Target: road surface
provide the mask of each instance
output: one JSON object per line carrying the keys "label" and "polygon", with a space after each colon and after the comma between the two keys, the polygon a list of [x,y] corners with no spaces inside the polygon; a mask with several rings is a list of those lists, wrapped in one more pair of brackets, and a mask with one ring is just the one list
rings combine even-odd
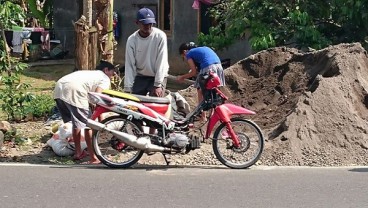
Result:
{"label": "road surface", "polygon": [[148,166],[131,169],[109,169],[102,166],[47,166],[12,164],[0,163],[0,207],[6,208],[17,207],[45,207],[60,208],[101,207],[105,208],[114,207],[157,207],[164,208],[187,207],[206,208],[251,207],[294,208],[311,207],[315,208],[320,207],[346,208],[351,207],[368,207],[368,167],[319,168],[301,167],[256,167],[246,170],[234,170],[221,167],[186,167]]}

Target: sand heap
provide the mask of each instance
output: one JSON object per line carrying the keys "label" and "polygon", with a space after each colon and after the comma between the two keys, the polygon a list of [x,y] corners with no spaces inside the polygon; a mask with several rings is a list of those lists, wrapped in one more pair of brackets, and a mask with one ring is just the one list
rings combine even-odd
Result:
{"label": "sand heap", "polygon": [[[228,94],[230,94],[230,101],[256,111],[257,115],[248,118],[257,123],[263,129],[266,141],[266,147],[260,162],[266,165],[309,165],[313,166],[358,165],[368,165],[368,54],[359,44],[341,44],[317,51],[305,53],[296,49],[281,47],[262,51],[242,60],[225,70]],[[195,102],[195,89],[189,88],[181,92],[193,106]]]}

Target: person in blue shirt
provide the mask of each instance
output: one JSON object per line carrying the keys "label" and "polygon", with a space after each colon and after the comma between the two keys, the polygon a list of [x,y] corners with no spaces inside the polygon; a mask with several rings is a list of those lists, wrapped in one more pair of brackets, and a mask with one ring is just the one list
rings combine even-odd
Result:
{"label": "person in blue shirt", "polygon": [[[177,81],[182,81],[189,78],[196,76],[198,74],[196,81],[194,85],[197,89],[198,97],[198,104],[203,100],[202,90],[200,89],[199,80],[201,76],[210,72],[215,72],[219,77],[221,81],[221,86],[225,86],[225,81],[224,74],[220,59],[216,53],[210,48],[205,46],[199,47],[198,48],[194,42],[190,42],[188,43],[184,43],[180,45],[179,49],[179,53],[187,62],[190,68],[189,73],[177,77]],[[205,114],[202,114],[202,120],[205,120]]]}

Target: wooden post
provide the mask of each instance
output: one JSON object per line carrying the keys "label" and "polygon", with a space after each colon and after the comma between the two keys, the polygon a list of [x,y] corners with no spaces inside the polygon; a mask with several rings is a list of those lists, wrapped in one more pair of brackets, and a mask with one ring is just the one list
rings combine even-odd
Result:
{"label": "wooden post", "polygon": [[88,26],[91,27],[92,27],[92,13],[93,9],[92,6],[93,8],[92,0],[83,0],[83,14],[86,18],[87,23],[88,21]]}
{"label": "wooden post", "polygon": [[94,69],[95,69],[99,58],[98,53],[98,32],[96,28],[97,27],[92,27],[89,32],[90,35],[89,40],[89,69],[93,70]]}
{"label": "wooden post", "polygon": [[101,54],[101,58],[112,63],[113,61],[114,42],[113,29],[113,0],[96,0],[95,2],[97,15],[96,26],[98,28],[99,32],[99,50]]}
{"label": "wooden post", "polygon": [[88,24],[85,17],[82,14],[82,16],[78,21],[74,23],[74,27],[76,34],[76,49],[75,53],[76,57],[75,62],[76,60],[75,66],[77,70],[86,70],[90,69],[89,66],[89,35],[89,29]]}
{"label": "wooden post", "polygon": [[113,63],[114,46],[114,42],[113,23],[113,0],[110,0],[109,2],[107,19],[108,24],[107,27],[108,35],[107,42],[105,45],[105,49],[106,53],[104,58],[111,63]]}

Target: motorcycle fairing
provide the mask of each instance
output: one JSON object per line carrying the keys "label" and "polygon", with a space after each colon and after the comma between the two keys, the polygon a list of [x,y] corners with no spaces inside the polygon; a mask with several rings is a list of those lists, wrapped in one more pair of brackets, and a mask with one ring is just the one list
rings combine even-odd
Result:
{"label": "motorcycle fairing", "polygon": [[165,115],[167,112],[169,108],[169,105],[167,104],[150,103],[149,103],[143,103],[143,105],[148,107],[157,112],[163,115]]}
{"label": "motorcycle fairing", "polygon": [[106,108],[101,106],[97,105],[93,112],[92,116],[91,117],[92,120],[94,120],[98,118],[99,118],[100,115],[104,113],[109,111],[110,110]]}
{"label": "motorcycle fairing", "polygon": [[[115,97],[110,97],[101,93],[90,92],[88,93],[94,96],[100,100],[98,104],[96,105],[102,107],[97,109],[98,111],[94,113],[94,118],[97,118],[100,114],[105,112],[109,110],[126,115],[131,115],[135,118],[140,119],[144,118],[155,122],[161,123],[165,123],[169,122],[169,119],[157,112],[146,106],[142,103]],[[107,98],[109,98],[107,104],[106,102]],[[134,110],[135,107],[138,110]],[[169,106],[168,109],[170,109]]]}
{"label": "motorcycle fairing", "polygon": [[205,139],[209,138],[210,135],[214,127],[219,120],[222,123],[229,123],[232,116],[233,115],[252,115],[256,114],[255,112],[239,106],[233,105],[235,104],[225,103],[227,104],[220,105],[215,108],[213,113],[209,121],[209,123],[207,127],[206,135]]}

